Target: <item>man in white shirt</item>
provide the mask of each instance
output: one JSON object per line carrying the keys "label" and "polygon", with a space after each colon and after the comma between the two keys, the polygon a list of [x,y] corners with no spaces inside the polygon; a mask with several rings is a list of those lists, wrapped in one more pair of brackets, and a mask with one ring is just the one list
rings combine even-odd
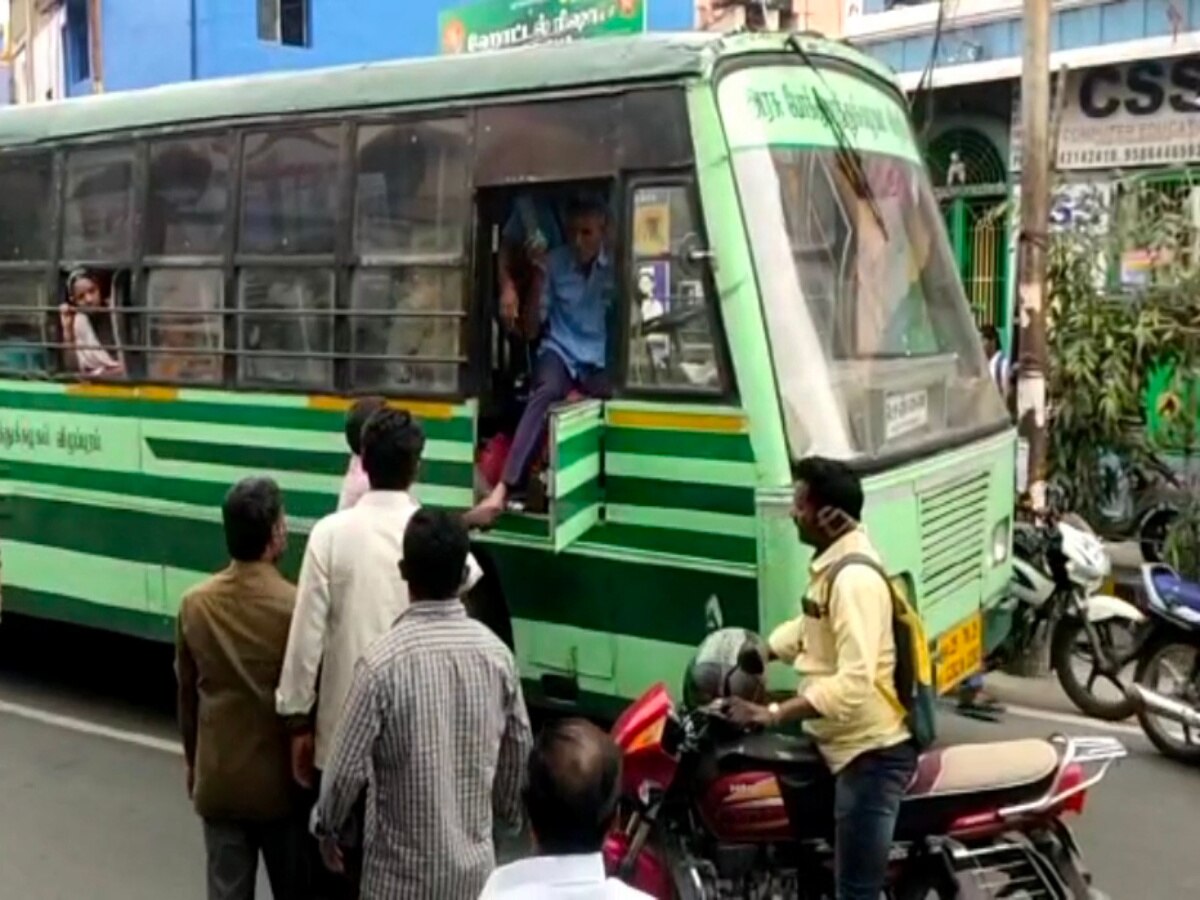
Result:
{"label": "man in white shirt", "polygon": [[[399,571],[406,525],[420,505],[408,492],[415,481],[424,444],[423,431],[408,413],[384,407],[372,414],[361,431],[362,461],[371,489],[353,506],[321,519],[310,534],[297,586],[297,599],[276,697],[276,710],[292,727],[292,769],[297,782],[312,788],[325,764],[357,663],[371,644],[384,635],[409,604],[408,588]],[[475,585],[482,572],[472,557],[464,591]]]}
{"label": "man in white shirt", "polygon": [[607,876],[601,846],[615,818],[620,787],[621,753],[610,737],[583,719],[563,719],[545,725],[528,759],[524,804],[538,855],[500,867],[491,874],[479,900],[646,900],[650,896]]}

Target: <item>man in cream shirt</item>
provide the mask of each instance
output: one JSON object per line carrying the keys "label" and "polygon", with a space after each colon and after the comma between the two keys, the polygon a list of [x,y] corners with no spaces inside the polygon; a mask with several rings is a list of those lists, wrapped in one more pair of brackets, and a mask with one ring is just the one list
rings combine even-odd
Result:
{"label": "man in cream shirt", "polygon": [[[741,723],[772,727],[801,719],[835,776],[835,875],[837,900],[877,900],[882,893],[899,806],[916,765],[917,753],[893,689],[896,651],[892,628],[894,612],[891,590],[879,570],[851,560],[839,569],[839,560],[861,555],[879,564],[879,557],[860,523],[864,497],[858,476],[841,462],[811,456],[798,464],[793,516],[802,542],[816,549],[802,616],[777,628],[770,638],[772,656],[794,664],[803,680],[797,697],[765,707],[735,699],[729,702],[729,715]],[[837,568],[832,584],[828,576]]]}
{"label": "man in cream shirt", "polygon": [[[355,666],[371,644],[384,635],[409,604],[408,590],[399,569],[406,526],[420,504],[408,493],[415,480],[424,444],[424,433],[408,413],[383,407],[371,415],[363,428],[361,438],[362,461],[371,489],[353,506],[321,519],[310,534],[297,588],[297,600],[276,698],[277,712],[288,720],[292,730],[292,767],[296,781],[313,788],[329,756],[340,713],[350,689]],[[470,557],[463,591],[472,588],[483,573]]]}

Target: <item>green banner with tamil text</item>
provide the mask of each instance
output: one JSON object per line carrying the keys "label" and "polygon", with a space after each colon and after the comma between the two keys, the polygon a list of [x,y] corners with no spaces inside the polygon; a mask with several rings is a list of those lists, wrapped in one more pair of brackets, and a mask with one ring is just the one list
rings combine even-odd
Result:
{"label": "green banner with tamil text", "polygon": [[858,151],[885,154],[918,163],[922,162],[905,109],[894,96],[863,78],[836,71],[817,72],[799,65],[744,68],[728,75],[720,82],[719,103],[731,149],[777,146],[836,147],[837,138],[827,119],[834,118],[848,141]]}
{"label": "green banner with tamil text", "polygon": [[476,3],[444,11],[438,16],[442,52],[448,54],[471,53],[539,44],[568,42],[580,39],[642,32],[645,28],[645,0],[484,0]]}

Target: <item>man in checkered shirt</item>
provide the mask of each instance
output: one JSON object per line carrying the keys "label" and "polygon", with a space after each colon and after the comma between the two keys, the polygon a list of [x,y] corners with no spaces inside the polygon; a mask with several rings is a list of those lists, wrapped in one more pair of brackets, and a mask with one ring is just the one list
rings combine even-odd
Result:
{"label": "man in checkered shirt", "polygon": [[404,536],[402,570],[413,603],[360,660],[339,725],[312,824],[327,865],[336,872],[343,866],[341,844],[357,798],[368,793],[361,900],[476,900],[494,866],[493,822],[515,828],[521,824],[521,776],[533,741],[514,658],[506,646],[482,624],[469,618],[457,595],[466,571],[469,539],[461,522],[442,513],[422,509],[412,516]]}

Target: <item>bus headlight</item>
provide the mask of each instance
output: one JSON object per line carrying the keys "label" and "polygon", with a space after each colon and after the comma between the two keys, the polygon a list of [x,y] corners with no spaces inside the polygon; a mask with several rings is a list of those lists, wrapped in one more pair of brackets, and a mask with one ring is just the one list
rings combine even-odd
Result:
{"label": "bus headlight", "polygon": [[1005,517],[993,528],[991,546],[991,558],[993,566],[998,566],[1005,562],[1009,555],[1011,526],[1009,517]]}

